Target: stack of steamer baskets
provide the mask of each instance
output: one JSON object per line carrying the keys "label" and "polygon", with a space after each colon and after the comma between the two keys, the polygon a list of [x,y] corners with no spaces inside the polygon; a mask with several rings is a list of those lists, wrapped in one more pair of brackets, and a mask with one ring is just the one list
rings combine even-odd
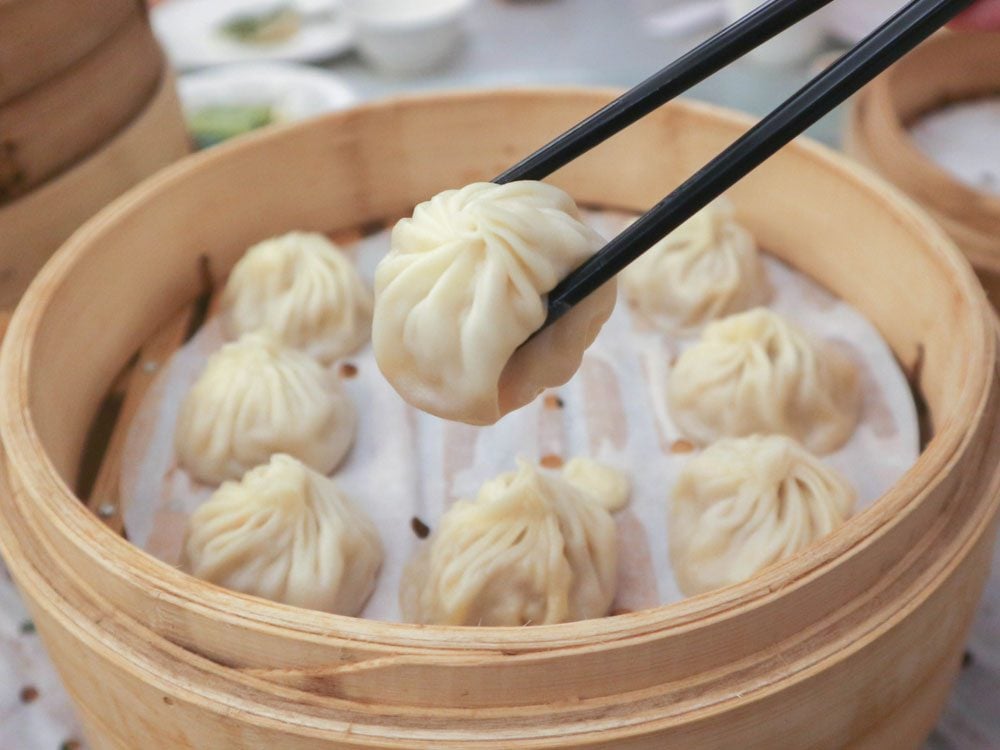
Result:
{"label": "stack of steamer baskets", "polygon": [[99,208],[154,171],[189,151],[179,107],[163,56],[153,36],[141,0],[0,0],[0,308],[11,308],[38,269],[59,245]]}
{"label": "stack of steamer baskets", "polygon": [[[924,408],[924,448],[917,462],[882,498],[815,546],[743,583],[666,606],[569,624],[512,628],[419,626],[378,622],[289,607],[211,586],[147,555],[107,524],[120,501],[110,480],[87,502],[74,489],[102,403],[125,383],[118,427],[128,421],[152,371],[176,348],[204,312],[206,268],[218,283],[252,242],[294,229],[341,233],[377,227],[444,188],[488,177],[608,101],[612,92],[581,89],[468,93],[375,104],[243,138],[183,161],[134,189],[75,234],[26,294],[8,330],[0,364],[0,408],[6,489],[0,496],[0,546],[76,706],[94,750],[157,748],[328,750],[335,748],[453,748],[844,749],[917,749],[946,701],[990,564],[1000,498],[1000,396],[996,333],[987,301],[968,263],[938,227],[893,188],[823,148],[802,140],[785,149],[731,192],[742,219],[766,248],[862,310],[890,343]],[[683,101],[664,107],[551,178],[586,205],[642,211],[746,129],[747,117]],[[116,428],[103,466],[121,460]]]}
{"label": "stack of steamer baskets", "polygon": [[942,32],[909,54],[859,94],[850,114],[846,138],[849,153],[891,181],[920,203],[942,226],[972,262],[995,306],[1000,310],[1000,197],[960,182],[920,149],[909,135],[908,128],[925,115],[949,104],[996,96],[1000,91],[1000,39],[995,34]]}

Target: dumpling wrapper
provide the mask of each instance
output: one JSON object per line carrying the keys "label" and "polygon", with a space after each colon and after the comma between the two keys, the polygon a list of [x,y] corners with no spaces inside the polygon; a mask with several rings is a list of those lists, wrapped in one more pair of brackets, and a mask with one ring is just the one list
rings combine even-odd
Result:
{"label": "dumpling wrapper", "polygon": [[458,190],[446,190],[416,208],[412,217],[398,222],[392,233],[391,250],[379,264],[375,275],[375,307],[372,338],[377,363],[387,379],[407,402],[433,415],[477,425],[492,424],[505,414],[530,402],[544,389],[566,383],[578,369],[585,349],[591,344],[614,308],[617,286],[611,281],[526,345],[520,346],[545,322],[547,294],[571,271],[602,247],[605,241],[582,221],[574,201],[563,191],[546,183],[525,181],[507,184],[475,183]]}
{"label": "dumpling wrapper", "polygon": [[622,471],[587,457],[574,457],[563,465],[561,472],[565,479],[578,488],[590,494],[592,498],[610,512],[614,513],[621,510],[628,504],[631,493],[631,484],[627,475]]}
{"label": "dumpling wrapper", "polygon": [[230,339],[249,332],[266,331],[286,346],[304,351],[326,365],[358,349],[370,336],[373,301],[372,295],[348,256],[329,239],[319,233],[292,232],[266,240],[251,247],[231,271],[221,299],[221,318],[225,332]]}
{"label": "dumpling wrapper", "polygon": [[230,589],[295,606],[353,616],[359,614],[373,590],[384,552],[375,525],[338,487],[336,483],[289,456],[277,454],[266,464],[247,472],[239,482],[226,482],[190,517],[180,566],[197,577]]}
{"label": "dumpling wrapper", "polygon": [[517,471],[498,476],[482,486],[475,501],[460,500],[450,508],[404,572],[399,596],[405,620],[420,624],[506,626],[561,623],[606,615],[615,595],[618,558],[616,527],[611,515],[586,492],[580,490],[559,475],[545,473],[522,461]]}
{"label": "dumpling wrapper", "polygon": [[336,374],[326,369],[303,352],[282,346],[270,334],[252,333],[226,345],[210,357],[205,368],[183,401],[175,434],[175,445],[180,465],[194,477],[207,484],[218,484],[228,479],[239,479],[245,472],[268,461],[275,453],[287,453],[326,475],[340,463],[355,440],[357,413]]}
{"label": "dumpling wrapper", "polygon": [[621,286],[630,303],[657,326],[669,332],[687,332],[719,318],[765,304],[772,294],[760,253],[751,234],[735,220],[732,204],[724,197],[707,206],[636,259],[621,274]]}
{"label": "dumpling wrapper", "polygon": [[689,597],[748,579],[766,567],[790,557],[841,526],[850,515],[857,499],[854,490],[843,477],[820,461],[791,438],[777,435],[722,439],[691,459],[683,468],[673,490],[670,510],[669,543],[671,562],[678,586]]}
{"label": "dumpling wrapper", "polygon": [[684,436],[704,446],[720,438],[762,434],[781,434],[793,437],[815,453],[828,454],[848,441],[858,422],[862,402],[856,365],[829,343],[814,340],[779,315],[761,307],[712,323],[706,327],[699,342],[681,355],[669,375],[668,400],[672,418]]}

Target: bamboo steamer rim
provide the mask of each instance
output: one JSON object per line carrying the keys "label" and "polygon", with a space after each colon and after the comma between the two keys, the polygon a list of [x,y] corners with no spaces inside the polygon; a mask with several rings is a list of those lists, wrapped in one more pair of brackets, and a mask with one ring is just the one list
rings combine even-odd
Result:
{"label": "bamboo steamer rim", "polygon": [[[931,203],[921,195],[914,198],[923,202],[923,208],[960,247],[965,255],[980,274],[1000,274],[1000,238],[961,221],[948,213],[946,209]],[[870,147],[867,141],[867,132],[858,114],[858,106],[848,119],[844,135],[845,151],[864,165],[868,166],[887,179],[893,179],[904,184],[894,173],[897,168],[891,160],[876,155],[878,150]],[[926,158],[911,141],[910,146],[917,150],[919,158]],[[931,167],[939,168],[932,162]]]}
{"label": "bamboo steamer rim", "polygon": [[[309,122],[281,126],[185,159],[129,192],[81,228],[41,272],[20,303],[5,340],[0,375],[0,405],[8,460],[18,469],[23,483],[45,490],[39,499],[52,505],[51,523],[114,576],[118,576],[216,620],[260,631],[292,631],[305,640],[326,638],[332,633],[348,641],[398,648],[405,647],[446,652],[503,652],[506,648],[599,650],[605,642],[657,637],[725,618],[737,607],[747,611],[817,575],[876,540],[881,532],[918,506],[928,489],[946,476],[971,439],[964,420],[948,419],[941,425],[915,465],[875,505],[856,516],[808,552],[785,561],[746,582],[680,602],[630,614],[573,623],[516,628],[422,626],[366,620],[295,608],[225,590],[190,577],[145,553],[108,530],[75,496],[46,454],[27,407],[29,366],[33,342],[45,311],[47,289],[67,281],[77,265],[86,262],[86,247],[109,225],[143,208],[163,187],[180,185],[193,170],[218,168],[244,151],[311,126]],[[970,268],[949,239],[914,204],[885,183],[872,181],[866,172],[817,144],[798,142],[791,148],[870,193],[873,200],[894,205],[893,211],[918,229],[963,290],[972,329],[964,333],[978,345],[969,353],[963,386],[953,402],[952,413],[961,412],[977,424],[983,419],[996,357],[996,343],[983,294]],[[374,111],[407,106],[407,100],[443,104],[463,98],[479,101],[505,95],[494,92],[458,92],[370,103],[355,110],[327,115],[321,121],[330,125]],[[714,106],[689,102],[672,105],[702,117],[713,117],[745,129],[752,120]],[[530,94],[549,97],[595,96],[595,89],[535,89],[510,91],[511,96]],[[610,99],[616,91],[600,91]]]}
{"label": "bamboo steamer rim", "polygon": [[[14,575],[36,604],[44,603],[45,616],[58,618],[61,626],[104,660],[140,677],[170,707],[183,702],[212,710],[244,725],[284,732],[302,738],[336,740],[338,747],[439,748],[446,743],[438,737],[404,738],[392,721],[402,716],[423,717],[427,709],[354,703],[330,696],[312,694],[256,678],[186,650],[120,613],[85,586],[65,585],[75,571],[58,571],[57,583],[48,579],[54,569],[37,567],[24,543],[33,540],[31,533],[16,525],[23,519],[4,514],[5,522],[0,522],[0,542],[17,562]],[[830,668],[871,641],[885,635],[938,588],[928,584],[890,620],[879,623],[863,645],[859,640],[847,641],[844,648],[826,653],[807,669],[798,671],[760,687],[756,684],[750,694],[738,693],[699,709],[670,715],[649,708],[639,716],[629,710],[627,697],[616,707],[627,712],[629,723],[619,723],[600,706],[592,712],[583,711],[579,721],[559,724],[559,730],[541,736],[531,733],[531,719],[579,708],[578,704],[535,706],[515,714],[525,738],[502,738],[524,748],[566,747],[566,742],[618,742],[702,721],[738,705],[744,709],[747,699],[756,704],[787,688],[789,682],[799,684]],[[938,558],[932,572],[937,583],[950,577],[976,545],[980,545],[985,532],[996,527],[997,510],[1000,505],[1000,471],[993,472],[987,494],[992,502],[979,504],[973,517],[963,517],[968,533],[956,536],[949,556]],[[511,708],[435,711],[437,722],[466,718],[474,728],[486,717],[507,721],[514,717]],[[4,498],[11,493],[6,469],[0,461],[0,482]],[[448,740],[447,747],[469,747],[475,736]],[[960,518],[961,512],[952,507],[946,515]],[[389,724],[374,723],[374,719],[385,719]],[[943,663],[940,670],[947,672],[950,664]]]}
{"label": "bamboo steamer rim", "polygon": [[[978,228],[961,222],[939,206],[929,205],[925,202],[923,208],[945,231],[958,245],[977,270],[1000,272],[1000,256],[997,252],[998,244],[998,237],[979,230]],[[896,167],[892,165],[890,160],[877,156],[877,149],[869,148],[866,131],[855,109],[848,120],[845,132],[845,150],[854,158],[889,179],[895,175],[890,174]],[[923,157],[922,151],[918,155]]]}
{"label": "bamboo steamer rim", "polygon": [[[959,180],[922,150],[909,134],[908,126],[924,115],[949,104],[1000,94],[1000,65],[991,70],[981,65],[968,65],[965,79],[930,77],[925,73],[936,70],[939,61],[953,59],[957,56],[1000,55],[1000,38],[995,34],[983,32],[954,32],[945,31],[934,36],[903,58],[859,93],[849,116],[850,148],[872,164],[892,181],[940,215],[948,216],[952,224],[963,224],[965,236],[978,235],[977,244],[999,247],[996,232],[986,228],[970,225],[951,215],[950,206],[975,207],[988,227],[1000,227],[1000,196],[979,190]],[[917,99],[906,103],[906,113],[899,109],[900,85],[913,83]],[[1000,259],[975,258],[977,262],[1000,267]]]}

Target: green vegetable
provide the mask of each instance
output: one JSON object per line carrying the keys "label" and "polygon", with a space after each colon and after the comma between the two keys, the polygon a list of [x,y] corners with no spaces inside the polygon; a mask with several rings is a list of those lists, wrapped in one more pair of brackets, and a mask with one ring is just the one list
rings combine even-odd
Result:
{"label": "green vegetable", "polygon": [[224,140],[270,124],[275,121],[275,114],[269,105],[211,105],[196,110],[188,116],[188,126],[198,146],[204,148]]}
{"label": "green vegetable", "polygon": [[301,26],[301,16],[294,8],[284,5],[261,12],[242,14],[233,17],[221,25],[220,32],[225,36],[244,44],[275,44],[285,41],[298,33]]}

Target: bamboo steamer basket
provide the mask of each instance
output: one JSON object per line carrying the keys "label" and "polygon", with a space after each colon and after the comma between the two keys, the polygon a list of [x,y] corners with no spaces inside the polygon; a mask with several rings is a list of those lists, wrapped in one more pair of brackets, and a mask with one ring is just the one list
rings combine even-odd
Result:
{"label": "bamboo steamer basket", "polygon": [[42,265],[75,230],[102,207],[153,172],[187,154],[191,150],[172,75],[165,70],[153,94],[141,112],[116,135],[104,145],[67,171],[14,201],[0,206],[0,309],[11,309]]}
{"label": "bamboo steamer basket", "polygon": [[[1000,409],[996,333],[986,301],[968,265],[940,229],[899,193],[819,146],[798,141],[732,191],[742,218],[767,248],[864,311],[889,341],[926,409],[928,442],[917,464],[880,501],[813,548],[742,584],[663,607],[580,623],[515,629],[422,627],[366,621],[277,605],[199,582],[141,552],[107,526],[72,492],[93,420],[109,388],[125,388],[120,428],[148,377],[143,366],[120,374],[138,351],[140,363],[160,361],[182,340],[208,268],[218,282],[251,241],[293,228],[337,232],[378,225],[440,189],[487,177],[609,100],[609,91],[547,90],[426,97],[372,105],[244,138],[184,161],[128,193],[77,232],[37,278],[13,317],[0,360],[0,422],[10,491],[0,494],[0,543],[96,748],[173,747],[391,748],[579,747],[626,748],[916,748],[945,700],[990,562],[1000,496]],[[704,105],[678,102],[657,112],[553,176],[583,204],[631,209],[646,207],[749,126],[748,119]],[[114,482],[99,482],[91,506],[114,519]],[[104,462],[114,464],[117,429]]]}
{"label": "bamboo steamer basket", "polygon": [[143,4],[136,0],[0,0],[0,105],[61,72],[95,49],[130,17],[145,14]]}
{"label": "bamboo steamer basket", "polygon": [[165,67],[163,55],[144,16],[136,13],[97,48],[54,77],[0,105],[0,204],[21,195],[70,166],[109,140],[143,109],[156,89]]}
{"label": "bamboo steamer basket", "polygon": [[931,111],[956,102],[1000,94],[1000,41],[994,33],[944,33],[933,37],[897,63],[858,95],[849,115],[846,138],[848,152],[898,186],[921,204],[944,228],[971,260],[995,305],[1000,307],[1000,196],[980,191],[956,179],[925,154],[909,136],[908,127]]}

